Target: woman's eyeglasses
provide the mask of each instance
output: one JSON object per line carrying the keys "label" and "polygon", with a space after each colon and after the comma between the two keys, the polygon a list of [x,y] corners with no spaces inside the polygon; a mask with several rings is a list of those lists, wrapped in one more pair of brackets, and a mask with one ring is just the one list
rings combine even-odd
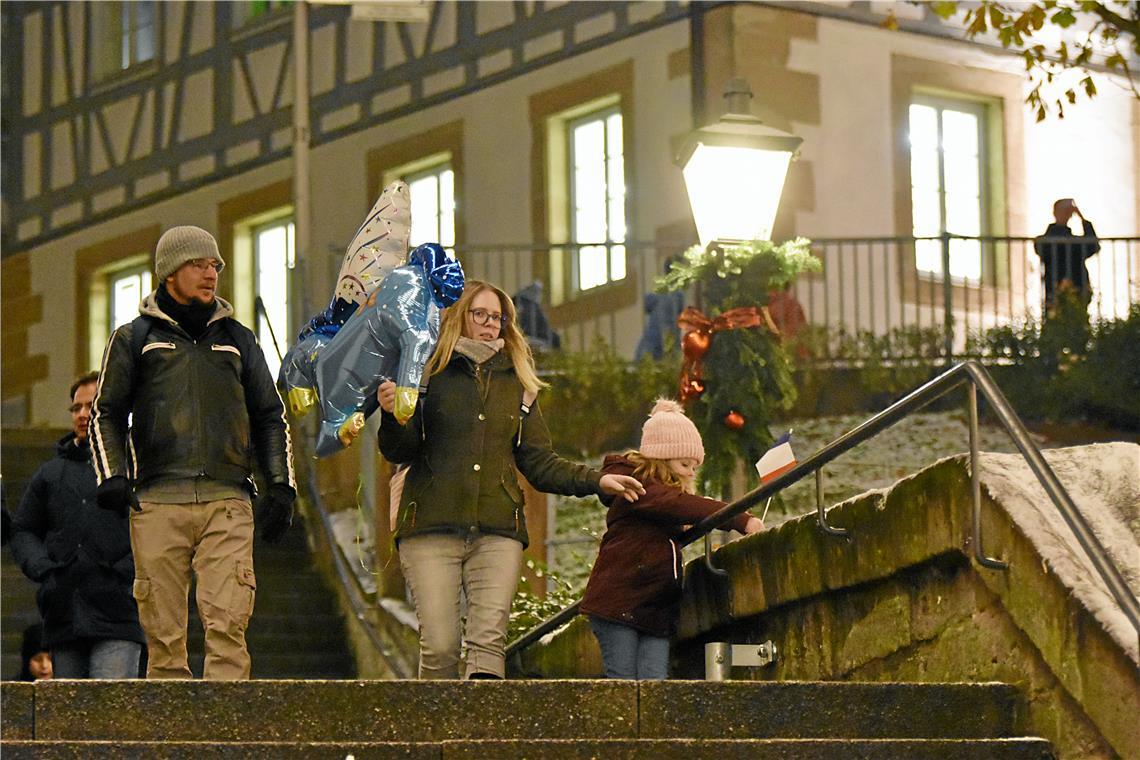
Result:
{"label": "woman's eyeglasses", "polygon": [[225,263],[214,259],[206,259],[200,258],[189,260],[187,264],[199,272],[204,272],[208,269],[212,268],[219,274],[225,269]]}
{"label": "woman's eyeglasses", "polygon": [[469,313],[476,325],[485,326],[490,322],[494,322],[494,324],[500,327],[503,325],[504,317],[502,313],[493,313],[481,308],[469,309]]}

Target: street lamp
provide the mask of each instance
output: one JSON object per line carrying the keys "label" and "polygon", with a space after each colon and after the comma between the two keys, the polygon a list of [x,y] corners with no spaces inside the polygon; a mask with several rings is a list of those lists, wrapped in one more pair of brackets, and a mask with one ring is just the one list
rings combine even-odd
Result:
{"label": "street lamp", "polygon": [[676,161],[682,170],[701,244],[705,246],[714,241],[769,240],[789,163],[803,139],[767,126],[750,114],[751,89],[745,80],[735,77],[726,84],[727,113],[715,123],[695,130],[686,137]]}

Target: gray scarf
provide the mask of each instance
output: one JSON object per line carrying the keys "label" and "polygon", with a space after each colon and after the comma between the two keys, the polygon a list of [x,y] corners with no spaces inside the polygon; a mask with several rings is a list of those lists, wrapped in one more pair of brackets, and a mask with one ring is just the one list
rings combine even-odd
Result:
{"label": "gray scarf", "polygon": [[487,342],[475,340],[460,336],[457,341],[455,347],[456,352],[470,359],[477,365],[481,364],[494,357],[504,347],[504,340],[500,338]]}

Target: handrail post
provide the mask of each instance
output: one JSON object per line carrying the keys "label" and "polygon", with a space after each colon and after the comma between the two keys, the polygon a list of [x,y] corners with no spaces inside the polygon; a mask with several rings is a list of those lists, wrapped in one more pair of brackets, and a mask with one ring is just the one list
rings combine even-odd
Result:
{"label": "handrail post", "polygon": [[723,577],[729,575],[728,571],[715,566],[712,559],[712,546],[711,533],[704,534],[704,561],[707,568],[714,575]]}
{"label": "handrail post", "polygon": [[817,514],[817,521],[820,529],[828,535],[839,537],[847,537],[849,532],[847,529],[837,528],[828,524],[825,511],[823,495],[822,466],[815,471],[815,475]]}
{"label": "handrail post", "polygon": [[982,543],[981,514],[981,491],[979,467],[977,385],[972,379],[967,385],[967,392],[969,412],[969,438],[972,505],[972,518],[974,550],[976,561],[983,566],[992,569],[1008,569],[1008,562],[986,556]]}
{"label": "handrail post", "polygon": [[953,362],[953,295],[950,268],[950,245],[951,237],[948,232],[943,232],[941,236],[942,295],[943,299],[943,349],[946,366],[950,367]]}

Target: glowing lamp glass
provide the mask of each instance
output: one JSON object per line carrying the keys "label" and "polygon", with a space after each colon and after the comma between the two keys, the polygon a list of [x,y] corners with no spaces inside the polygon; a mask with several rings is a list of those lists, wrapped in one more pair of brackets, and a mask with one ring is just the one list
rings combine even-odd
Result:
{"label": "glowing lamp glass", "polygon": [[787,151],[698,144],[682,170],[701,244],[706,246],[714,240],[769,240],[792,153]]}

